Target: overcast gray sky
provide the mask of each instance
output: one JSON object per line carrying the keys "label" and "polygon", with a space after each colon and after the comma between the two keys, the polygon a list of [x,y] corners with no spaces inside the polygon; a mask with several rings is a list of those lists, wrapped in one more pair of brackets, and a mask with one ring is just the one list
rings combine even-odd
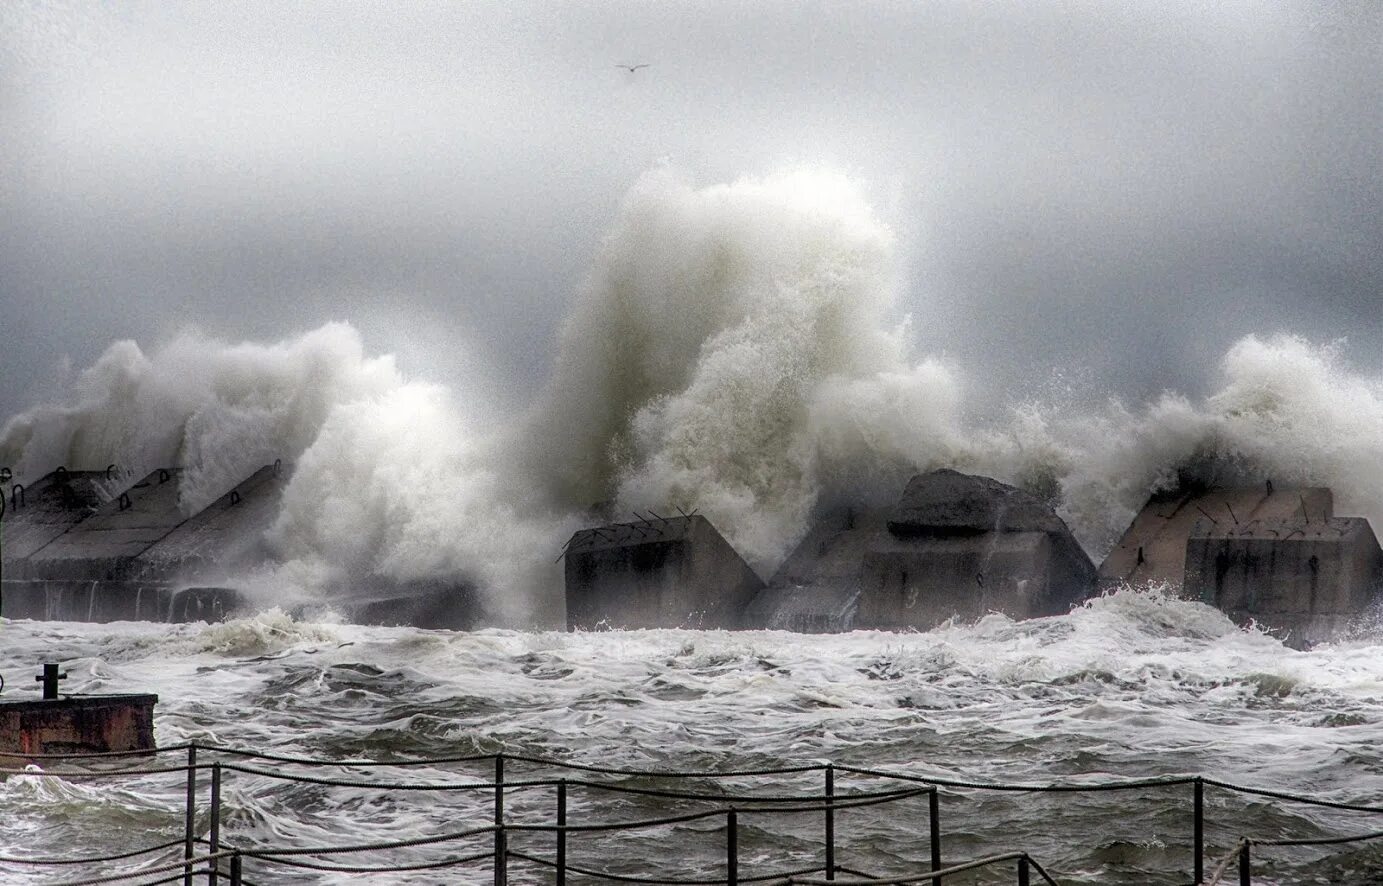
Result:
{"label": "overcast gray sky", "polygon": [[[907,311],[914,312],[918,354],[945,353],[989,400],[1047,392],[1057,372],[1083,389],[1143,397],[1168,386],[1203,391],[1217,359],[1239,334],[1291,330],[1319,339],[1349,336],[1348,359],[1377,368],[1383,349],[1383,3],[992,3],[964,2],[288,4],[35,3],[0,4],[0,419],[47,395],[64,360],[84,367],[114,339],[132,337],[149,349],[187,325],[224,339],[274,339],[339,318],[359,326],[372,352],[396,352],[407,373],[444,382],[477,377],[499,403],[523,404],[540,385],[553,355],[557,327],[627,187],[652,164],[670,161],[702,185],[799,163],[824,164],[854,176],[900,237]],[[616,63],[651,65],[630,75]]]}

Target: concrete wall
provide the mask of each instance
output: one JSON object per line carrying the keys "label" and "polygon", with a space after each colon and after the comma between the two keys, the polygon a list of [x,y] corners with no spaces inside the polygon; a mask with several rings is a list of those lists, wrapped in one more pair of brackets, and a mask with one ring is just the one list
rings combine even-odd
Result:
{"label": "concrete wall", "polygon": [[573,536],[565,551],[566,610],[568,627],[589,629],[601,626],[645,628],[741,628],[744,609],[764,584],[704,516],[681,517],[616,524],[580,531]]}
{"label": "concrete wall", "polygon": [[1122,585],[1160,585],[1173,589],[1181,589],[1186,566],[1187,542],[1198,521],[1207,520],[1212,525],[1233,526],[1259,520],[1327,520],[1333,516],[1333,494],[1326,487],[1270,489],[1265,485],[1260,487],[1178,491],[1156,494],[1150,498],[1099,568],[1100,587],[1110,588]]}
{"label": "concrete wall", "polygon": [[1288,632],[1294,641],[1307,645],[1331,638],[1369,608],[1376,596],[1383,565],[1383,552],[1367,520],[1360,518],[1335,518],[1327,520],[1260,520],[1236,525],[1202,519],[1195,526],[1187,542],[1184,595],[1214,605],[1239,622],[1253,621],[1269,629]]}
{"label": "concrete wall", "polygon": [[269,465],[262,468],[199,512],[184,520],[139,554],[134,569],[135,574],[173,582],[220,580],[269,558],[262,541],[263,534],[277,516],[280,499],[288,474],[280,465]]}

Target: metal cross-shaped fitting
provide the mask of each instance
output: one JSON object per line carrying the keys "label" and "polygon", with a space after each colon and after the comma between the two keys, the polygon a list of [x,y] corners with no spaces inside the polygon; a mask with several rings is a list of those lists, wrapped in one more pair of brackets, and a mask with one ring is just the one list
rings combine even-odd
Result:
{"label": "metal cross-shaped fitting", "polygon": [[56,700],[58,696],[58,681],[67,679],[67,674],[59,672],[59,665],[55,663],[44,663],[42,675],[35,677],[36,682],[42,682],[42,696],[44,700]]}

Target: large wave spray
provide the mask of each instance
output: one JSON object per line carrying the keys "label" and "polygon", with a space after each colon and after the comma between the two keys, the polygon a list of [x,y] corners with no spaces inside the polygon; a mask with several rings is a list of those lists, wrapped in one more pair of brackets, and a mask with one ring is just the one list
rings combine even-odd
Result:
{"label": "large wave spray", "polygon": [[64,403],[40,406],[10,420],[0,432],[0,461],[28,479],[62,462],[74,467],[181,465],[188,509],[219,494],[259,464],[281,457],[297,465],[270,537],[283,562],[267,582],[312,591],[366,574],[404,581],[449,575],[488,587],[495,616],[514,622],[559,584],[552,560],[565,536],[594,505],[612,512],[699,507],[762,573],[772,569],[823,506],[846,500],[889,501],[913,471],[944,466],[990,474],[1052,497],[1094,557],[1102,555],[1149,492],[1189,473],[1211,481],[1317,482],[1335,486],[1341,508],[1383,519],[1383,377],[1349,370],[1337,345],[1316,345],[1295,337],[1245,338],[1227,352],[1217,393],[1200,401],[1170,393],[1139,407],[1112,400],[1082,408],[1013,403],[1006,419],[976,427],[963,420],[966,393],[955,369],[909,353],[907,324],[930,319],[898,317],[893,237],[847,178],[803,170],[701,189],[659,169],[634,185],[566,322],[552,379],[527,415],[500,425],[467,414],[467,392],[405,379],[389,357],[368,357],[353,329],[337,323],[277,345],[219,345],[189,333],[147,356],[133,342],[118,343],[77,379]]}
{"label": "large wave spray", "polygon": [[[896,294],[891,235],[844,177],[801,171],[696,190],[665,170],[648,174],[631,192],[588,285],[567,324],[553,382],[528,426],[529,462],[563,507],[611,504],[618,510],[700,507],[760,570],[769,570],[802,531],[823,488],[823,477],[840,468],[872,492],[878,485],[875,469],[891,474],[953,425],[954,389],[946,370],[930,362],[914,370],[906,364],[903,330],[886,327]],[[878,408],[852,408],[863,400]]]}

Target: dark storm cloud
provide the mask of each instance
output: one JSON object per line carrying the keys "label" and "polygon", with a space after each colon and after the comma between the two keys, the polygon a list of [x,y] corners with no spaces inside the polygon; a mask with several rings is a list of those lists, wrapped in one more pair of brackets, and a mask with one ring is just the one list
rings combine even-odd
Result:
{"label": "dark storm cloud", "polygon": [[[562,314],[628,184],[664,156],[704,183],[800,162],[834,165],[864,181],[880,210],[899,231],[919,348],[962,363],[977,392],[1041,390],[1054,368],[1136,398],[1169,385],[1200,390],[1220,352],[1240,333],[1289,329],[1316,337],[1351,336],[1350,357],[1376,366],[1383,338],[1382,13],[1376,4],[509,4],[321,6],[8,4],[0,13],[0,310],[7,338],[0,356],[0,416],[30,403],[64,355],[84,366],[113,338],[134,337],[147,346],[188,324],[225,338],[271,338],[336,318],[358,323],[372,349],[399,351],[408,371],[440,380],[482,365],[502,401],[521,402],[542,380]],[[631,75],[614,64],[651,62]]]}

